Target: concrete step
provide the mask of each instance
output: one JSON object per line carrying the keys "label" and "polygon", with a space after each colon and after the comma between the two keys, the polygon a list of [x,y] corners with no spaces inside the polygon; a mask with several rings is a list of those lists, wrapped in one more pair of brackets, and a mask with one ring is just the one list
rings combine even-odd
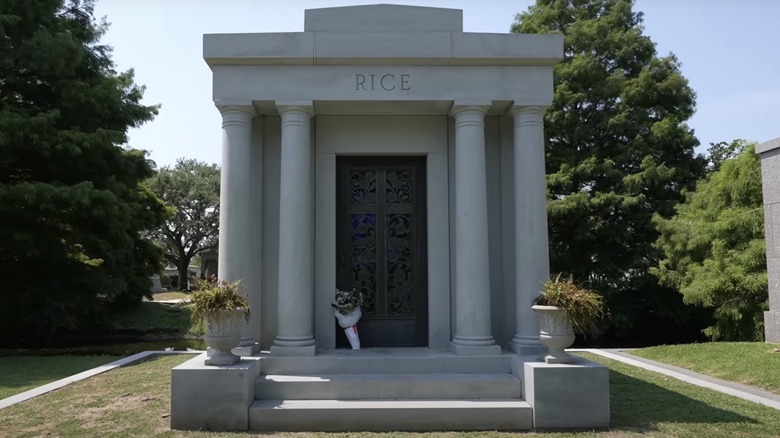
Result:
{"label": "concrete step", "polygon": [[532,408],[527,402],[516,400],[356,400],[352,401],[334,400],[256,400],[249,409],[249,429],[255,431],[412,431],[467,430],[530,430],[532,426]]}
{"label": "concrete step", "polygon": [[456,374],[475,373],[479,374],[492,373],[511,373],[511,355],[471,356],[457,356],[447,351],[442,351],[423,349],[377,349],[345,352],[340,351],[320,353],[316,356],[303,358],[298,357],[266,356],[262,358],[262,373],[268,375],[379,374],[426,374],[449,373]]}
{"label": "concrete step", "polygon": [[515,376],[510,374],[427,374],[341,374],[312,376],[294,375],[261,375],[256,382],[256,399],[291,400],[324,399],[345,400],[378,399],[386,400],[403,399],[520,399],[522,395],[522,381]]}

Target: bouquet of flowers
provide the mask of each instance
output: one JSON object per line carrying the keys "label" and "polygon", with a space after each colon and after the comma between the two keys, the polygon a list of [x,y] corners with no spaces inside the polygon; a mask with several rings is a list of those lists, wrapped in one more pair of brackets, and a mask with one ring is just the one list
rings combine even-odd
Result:
{"label": "bouquet of flowers", "polygon": [[335,315],[341,327],[343,328],[353,350],[360,350],[360,342],[356,325],[362,315],[361,307],[362,305],[362,294],[354,289],[350,291],[343,291],[336,288],[335,300],[332,304],[335,310]]}

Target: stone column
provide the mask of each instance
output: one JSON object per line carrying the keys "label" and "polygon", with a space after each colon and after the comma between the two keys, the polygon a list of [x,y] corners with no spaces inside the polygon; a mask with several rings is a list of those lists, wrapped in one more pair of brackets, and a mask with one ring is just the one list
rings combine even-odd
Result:
{"label": "stone column", "polygon": [[[252,122],[255,112],[251,105],[231,105],[219,107],[222,117],[222,160],[220,194],[220,218],[218,264],[218,279],[230,282],[240,280],[241,293],[247,297],[254,292],[246,288],[252,274],[252,261],[251,241],[247,238],[253,225],[250,197],[251,190],[251,142]],[[242,324],[242,340],[233,353],[242,356],[249,356],[259,351],[259,347],[250,328],[250,323]],[[259,313],[254,313],[252,318],[259,318]]]}
{"label": "stone column", "polygon": [[485,142],[484,121],[487,105],[460,105],[456,102],[451,113],[455,120],[455,287],[456,312],[455,335],[450,345],[452,352],[462,355],[500,354],[500,350],[491,333],[491,304],[489,270]]}
{"label": "stone column", "polygon": [[549,258],[547,220],[543,119],[545,106],[514,106],[511,111],[514,121],[514,184],[515,218],[515,265],[516,323],[516,331],[511,343],[511,349],[519,355],[536,355],[544,353],[545,349],[540,343],[538,322],[531,308],[533,300],[540,293],[542,282],[549,278]]}
{"label": "stone column", "polygon": [[313,335],[314,247],[314,217],[313,176],[310,122],[313,112],[312,101],[293,104],[277,104],[281,117],[281,150],[279,256],[277,334],[271,349],[271,354],[290,356],[313,356],[315,352],[315,340]]}
{"label": "stone column", "polygon": [[764,210],[764,228],[766,244],[766,255],[768,282],[769,310],[764,312],[765,341],[773,343],[780,343],[780,183],[780,137],[760,144],[755,147],[755,152],[761,156],[762,187]]}

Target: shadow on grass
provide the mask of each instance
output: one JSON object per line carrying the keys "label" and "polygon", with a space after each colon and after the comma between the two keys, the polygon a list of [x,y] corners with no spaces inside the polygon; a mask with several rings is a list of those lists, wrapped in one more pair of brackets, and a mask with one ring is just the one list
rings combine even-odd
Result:
{"label": "shadow on grass", "polygon": [[620,429],[637,430],[635,429],[655,430],[658,423],[758,423],[755,419],[744,416],[734,412],[715,407],[707,403],[643,380],[629,376],[611,368],[610,373],[610,387],[612,428]]}
{"label": "shadow on grass", "polygon": [[141,334],[186,334],[192,329],[191,314],[191,306],[174,305],[154,302],[141,302],[114,315],[108,328],[115,332],[131,332]]}
{"label": "shadow on grass", "polygon": [[0,399],[10,396],[19,392],[70,376],[113,361],[117,357],[105,356],[65,356],[37,357],[21,356],[19,357],[0,357]]}

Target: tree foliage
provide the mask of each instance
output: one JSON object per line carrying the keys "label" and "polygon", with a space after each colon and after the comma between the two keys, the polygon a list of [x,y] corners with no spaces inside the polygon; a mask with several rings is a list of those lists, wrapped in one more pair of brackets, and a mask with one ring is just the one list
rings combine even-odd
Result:
{"label": "tree foliage", "polygon": [[662,283],[680,290],[686,302],[712,309],[716,323],[705,330],[705,334],[714,340],[735,341],[763,341],[763,312],[766,308],[768,298],[762,198],[760,158],[754,152],[754,146],[741,141],[731,142],[737,150],[744,150],[736,157],[723,161],[719,169],[698,183],[695,191],[688,194],[686,202],[677,206],[676,215],[669,219],[655,218],[660,235],[656,245],[665,255],[658,268],[652,269]]}
{"label": "tree foliage", "polygon": [[149,182],[150,189],[172,208],[172,213],[161,228],[153,234],[165,251],[165,257],[179,269],[179,290],[188,289],[187,278],[187,269],[193,257],[206,250],[216,248],[218,243],[219,221],[220,169],[214,164],[208,164],[192,159],[179,159],[174,167],[163,167]]}
{"label": "tree foliage", "polygon": [[545,116],[546,160],[551,270],[573,275],[574,279],[603,294],[612,313],[610,334],[619,338],[657,342],[686,324],[691,314],[674,290],[660,286],[648,270],[658,263],[659,253],[652,245],[658,235],[652,220],[654,212],[665,218],[674,213],[674,206],[682,200],[681,190],[692,187],[704,173],[705,159],[693,154],[698,141],[685,122],[694,113],[695,95],[680,71],[680,64],[674,55],[658,57],[654,43],[643,34],[642,14],[634,12],[631,0],[539,0],[526,12],[518,14],[511,31],[521,33],[558,33],[564,35],[564,60],[554,68],[554,99]]}
{"label": "tree foliage", "polygon": [[738,156],[749,144],[743,140],[739,139],[727,142],[722,141],[717,143],[710,143],[710,147],[708,149],[708,163],[707,170],[711,172],[719,170],[723,162],[728,159]]}
{"label": "tree foliage", "polygon": [[0,9],[0,224],[0,275],[3,279],[0,324],[6,335],[31,330],[55,330],[61,328],[77,328],[100,320],[112,307],[139,300],[150,288],[149,276],[160,269],[161,254],[157,248],[142,237],[145,230],[158,226],[164,214],[164,204],[142,183],[154,172],[143,151],[122,147],[127,141],[127,130],[152,119],[157,108],[141,105],[143,89],[134,84],[132,71],[115,73],[108,48],[99,41],[107,26],[94,22],[92,1],[32,0],[4,0]]}

